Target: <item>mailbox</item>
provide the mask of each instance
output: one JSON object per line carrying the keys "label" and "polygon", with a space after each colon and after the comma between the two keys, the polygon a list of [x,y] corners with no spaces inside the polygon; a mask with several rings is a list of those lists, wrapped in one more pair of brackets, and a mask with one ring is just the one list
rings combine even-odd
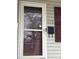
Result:
{"label": "mailbox", "polygon": [[50,26],[48,26],[48,34],[53,34],[54,32],[54,27]]}

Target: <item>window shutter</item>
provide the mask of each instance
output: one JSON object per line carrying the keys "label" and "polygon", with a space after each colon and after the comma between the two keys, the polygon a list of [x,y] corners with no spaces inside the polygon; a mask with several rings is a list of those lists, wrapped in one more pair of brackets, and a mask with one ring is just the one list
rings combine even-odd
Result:
{"label": "window shutter", "polygon": [[61,42],[61,7],[54,7],[54,13],[55,25],[55,42]]}

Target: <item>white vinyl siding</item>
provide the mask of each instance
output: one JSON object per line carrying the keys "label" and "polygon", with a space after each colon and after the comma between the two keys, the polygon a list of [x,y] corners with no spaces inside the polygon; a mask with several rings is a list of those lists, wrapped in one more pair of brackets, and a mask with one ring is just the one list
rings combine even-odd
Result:
{"label": "white vinyl siding", "polygon": [[[54,25],[54,7],[57,7],[55,6],[60,7],[61,5],[60,6],[61,2],[60,0],[20,0],[23,1],[36,2],[42,3],[46,3],[46,7],[47,17],[47,25]],[[47,45],[47,59],[61,59],[61,43],[56,43],[55,40],[55,35],[53,38],[49,38],[48,36]]]}

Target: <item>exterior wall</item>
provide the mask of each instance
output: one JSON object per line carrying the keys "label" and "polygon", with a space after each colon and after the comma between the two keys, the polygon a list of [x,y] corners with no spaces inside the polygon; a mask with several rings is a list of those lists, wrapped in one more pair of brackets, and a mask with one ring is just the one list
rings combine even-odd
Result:
{"label": "exterior wall", "polygon": [[[47,14],[47,26],[54,26],[54,7],[56,7],[57,5],[57,7],[61,6],[60,3],[61,5],[61,1],[59,0],[19,0],[22,1],[26,1],[33,2],[46,3],[46,7],[47,11],[46,10]],[[47,46],[47,50],[48,56],[47,54],[48,59],[61,59],[61,43],[56,43],[55,40],[55,36],[53,34],[53,39],[51,36],[50,38],[48,34],[48,39],[47,44],[48,42]]]}

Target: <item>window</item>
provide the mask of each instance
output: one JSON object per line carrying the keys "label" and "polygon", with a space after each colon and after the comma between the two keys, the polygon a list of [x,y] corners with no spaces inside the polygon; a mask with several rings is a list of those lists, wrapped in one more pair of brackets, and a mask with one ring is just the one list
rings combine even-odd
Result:
{"label": "window", "polygon": [[61,42],[61,8],[59,7],[54,7],[54,12],[55,24],[55,42]]}

